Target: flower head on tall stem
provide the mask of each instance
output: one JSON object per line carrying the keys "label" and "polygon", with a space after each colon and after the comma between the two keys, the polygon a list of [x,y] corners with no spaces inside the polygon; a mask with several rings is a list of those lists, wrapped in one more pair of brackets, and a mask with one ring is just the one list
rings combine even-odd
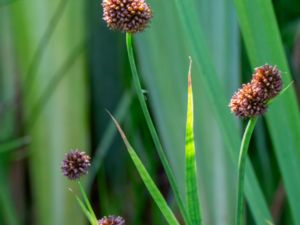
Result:
{"label": "flower head on tall stem", "polygon": [[237,207],[236,210],[236,225],[242,225],[244,220],[244,182],[247,154],[249,147],[250,141],[257,119],[256,117],[263,114],[266,110],[269,101],[280,93],[282,88],[282,81],[281,74],[276,66],[271,66],[266,64],[266,65],[256,68],[252,78],[251,82],[242,86],[233,96],[230,102],[229,106],[232,112],[234,112],[238,116],[244,118],[250,118],[246,128],[242,139],[239,156],[238,165]]}
{"label": "flower head on tall stem", "polygon": [[119,30],[123,32],[134,33],[143,31],[148,25],[152,17],[152,12],[150,8],[144,0],[103,0],[102,4],[103,8],[103,18],[107,24],[109,28],[115,30]]}
{"label": "flower head on tall stem", "polygon": [[62,161],[61,168],[63,175],[67,177],[71,180],[75,180],[86,174],[87,174],[89,168],[91,164],[90,163],[90,156],[88,156],[85,152],[77,150],[75,150],[66,154],[64,160]]}

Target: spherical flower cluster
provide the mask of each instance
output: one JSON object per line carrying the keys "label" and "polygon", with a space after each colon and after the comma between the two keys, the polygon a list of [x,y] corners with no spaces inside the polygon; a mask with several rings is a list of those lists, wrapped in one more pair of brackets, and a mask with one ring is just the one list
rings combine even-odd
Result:
{"label": "spherical flower cluster", "polygon": [[103,8],[103,18],[107,24],[109,28],[115,30],[119,30],[123,32],[135,33],[143,31],[148,25],[152,17],[152,12],[149,6],[145,2],[144,0],[103,0],[102,4]]}
{"label": "spherical flower cluster", "polygon": [[266,105],[264,101],[260,98],[258,92],[255,91],[253,87],[250,83],[243,85],[243,87],[236,92],[233,96],[230,103],[230,107],[231,109],[238,117],[245,118],[253,117],[261,115],[266,111]]}
{"label": "spherical flower cluster", "polygon": [[73,180],[77,179],[83,175],[87,174],[89,168],[91,164],[90,163],[90,156],[89,156],[84,152],[82,152],[78,150],[74,150],[66,154],[64,160],[62,161],[61,168],[63,175],[67,177],[71,180]]}
{"label": "spherical flower cluster", "polygon": [[106,216],[101,219],[98,221],[98,225],[125,225],[125,220],[121,217],[119,216],[115,216],[111,215],[107,217]]}
{"label": "spherical flower cluster", "polygon": [[266,112],[267,106],[268,101],[278,95],[282,88],[282,80],[280,71],[278,70],[276,66],[271,66],[266,64],[266,65],[256,68],[252,78],[251,82],[244,85],[235,93],[231,99],[229,106],[232,112],[237,116],[241,118],[249,118],[259,116]]}
{"label": "spherical flower cluster", "polygon": [[277,67],[275,65],[274,67],[266,64],[266,65],[256,68],[251,82],[262,90],[264,90],[267,101],[268,100],[274,97],[281,91],[282,87],[282,81],[281,74]]}

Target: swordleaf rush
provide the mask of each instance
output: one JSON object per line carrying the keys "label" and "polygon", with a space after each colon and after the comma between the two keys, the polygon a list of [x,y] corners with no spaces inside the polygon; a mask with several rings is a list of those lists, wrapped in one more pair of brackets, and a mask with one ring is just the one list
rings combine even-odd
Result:
{"label": "swordleaf rush", "polygon": [[152,17],[152,13],[151,9],[145,1],[146,0],[102,0],[103,12],[103,18],[109,28],[115,30],[126,32],[126,43],[129,61],[133,79],[133,81],[140,104],[144,115],[155,146],[169,181],[177,203],[184,220],[187,225],[191,225],[189,217],[183,201],[180,195],[178,186],[175,181],[175,177],[161,143],[157,132],[149,112],[145,99],[142,87],[140,82],[135,60],[133,48],[133,42],[132,37],[135,33],[144,31],[148,26]]}
{"label": "swordleaf rush", "polygon": [[250,82],[242,86],[233,96],[230,102],[229,106],[232,112],[237,116],[244,119],[250,119],[245,130],[241,143],[239,156],[238,165],[237,207],[236,212],[236,225],[242,225],[244,221],[244,183],[246,163],[247,154],[250,142],[251,137],[257,121],[257,117],[263,115],[266,111],[268,106],[268,102],[278,95],[282,89],[282,81],[281,74],[277,67],[266,64],[260,67],[256,68],[254,73]]}

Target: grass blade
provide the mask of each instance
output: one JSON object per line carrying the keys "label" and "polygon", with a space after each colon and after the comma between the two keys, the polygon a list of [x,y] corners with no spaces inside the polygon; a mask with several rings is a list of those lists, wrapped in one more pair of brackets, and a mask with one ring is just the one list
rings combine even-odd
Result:
{"label": "grass blade", "polygon": [[139,101],[144,115],[150,132],[155,146],[164,168],[172,189],[177,202],[179,208],[186,223],[190,224],[189,218],[180,195],[178,186],[175,181],[175,177],[167,159],[167,157],[160,142],[158,135],[152,120],[144,98],[142,88],[140,83],[134,56],[133,50],[132,35],[126,32],[126,40],[128,55],[132,73],[134,83]]}
{"label": "grass blade", "polygon": [[[266,117],[268,126],[275,149],[275,152],[283,178],[284,183],[287,193],[288,199],[295,224],[300,224],[300,207],[298,199],[300,199],[300,179],[299,175],[300,167],[300,115],[295,93],[293,88],[287,90],[284,94],[276,99],[270,108],[269,112]],[[269,63],[277,66],[283,73],[283,79],[285,84],[291,83],[291,75],[288,66],[278,27],[273,9],[272,2],[268,0],[248,0],[244,1],[234,0],[240,25],[243,36],[251,63],[253,67],[261,66],[262,64]]]}
{"label": "grass blade", "polygon": [[90,211],[89,209],[79,197],[79,196],[75,194],[71,188],[68,190],[73,193],[77,202],[80,207],[82,211],[85,215],[89,221],[91,225],[98,225],[97,217],[95,220],[95,217],[93,215],[93,211]]}
{"label": "grass blade", "polygon": [[76,199],[81,209],[86,216],[90,223],[93,225],[95,224],[93,218],[90,213],[89,211],[82,201],[78,196],[75,196]]}
{"label": "grass blade", "polygon": [[198,189],[198,179],[196,161],[196,154],[194,138],[194,129],[193,125],[194,121],[193,100],[192,82],[191,75],[191,71],[192,61],[190,57],[190,64],[188,76],[188,101],[187,110],[186,133],[186,147],[185,151],[186,155],[186,184],[186,191],[187,209],[189,213],[192,223],[196,225],[201,225],[202,223],[201,215],[200,210],[200,205]]}
{"label": "grass blade", "polygon": [[136,167],[136,168],[144,183],[152,197],[164,216],[167,222],[171,225],[179,225],[179,223],[161,193],[152,179],[141,161],[135,151],[130,144],[127,139],[127,138],[124,133],[120,126],[113,116],[110,113],[110,115],[118,130],[125,144],[131,158]]}
{"label": "grass blade", "polygon": [[[112,142],[115,135],[116,131],[114,128],[114,124],[110,123],[104,132],[104,134],[99,143],[97,147],[91,164],[91,168],[89,173],[87,185],[88,189],[91,187],[93,180],[94,180],[99,169],[102,164],[104,158]],[[132,97],[131,93],[126,92],[118,104],[117,108],[116,113],[115,112],[116,117],[120,122],[124,120],[125,116],[128,111],[132,101]]]}
{"label": "grass blade", "polygon": [[30,138],[26,136],[21,138],[20,138],[10,141],[7,143],[1,143],[0,146],[0,154],[9,152],[27,145],[30,143]]}
{"label": "grass blade", "polygon": [[29,94],[31,90],[32,91],[31,87],[34,83],[34,81],[37,75],[37,70],[40,63],[45,53],[45,50],[51,38],[54,33],[56,28],[64,13],[69,0],[60,0],[59,4],[58,4],[52,17],[48,25],[46,30],[40,40],[38,44],[35,52],[33,57],[26,75],[24,83],[25,87],[29,89],[29,91],[25,94]]}
{"label": "grass blade", "polygon": [[89,212],[91,216],[92,220],[92,222],[93,220],[96,225],[97,223],[97,218],[92,207],[90,202],[84,189],[80,181],[77,182],[80,189],[81,194],[82,194],[85,205],[86,205]]}
{"label": "grass blade", "polygon": [[7,168],[5,168],[3,160],[0,160],[0,190],[1,188],[0,195],[0,210],[2,215],[3,213],[3,218],[1,218],[0,222],[3,222],[9,225],[19,225],[21,224],[17,215],[18,215],[15,208],[14,204],[13,204],[11,192],[8,185],[7,186],[9,180],[7,176]]}

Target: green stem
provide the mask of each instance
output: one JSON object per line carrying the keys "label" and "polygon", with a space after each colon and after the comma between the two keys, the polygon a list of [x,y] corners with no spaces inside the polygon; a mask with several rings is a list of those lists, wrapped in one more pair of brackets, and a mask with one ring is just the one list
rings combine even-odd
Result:
{"label": "green stem", "polygon": [[151,135],[155,146],[157,150],[163,166],[170,183],[172,189],[182,215],[184,220],[186,224],[191,224],[186,210],[182,200],[180,196],[178,188],[176,184],[174,175],[169,164],[166,156],[161,144],[157,133],[150,115],[143,93],[138,74],[136,65],[133,51],[132,36],[130,33],[126,33],[126,42],[128,55],[131,69],[133,78],[134,85],[136,90],[139,101],[144,115]]}
{"label": "green stem", "polygon": [[[89,215],[88,217],[89,221],[90,219],[91,225],[98,225],[98,221],[91,204],[85,191],[83,186],[80,181],[79,179],[77,182],[77,183],[79,187],[80,191],[84,201],[83,200],[83,204],[84,205],[80,204],[82,206],[80,207],[85,206],[87,211],[88,211],[88,214],[85,215]],[[85,209],[83,208],[82,208],[83,210]],[[80,201],[80,198],[79,199]]]}
{"label": "green stem", "polygon": [[241,144],[239,156],[238,167],[238,191],[237,202],[236,221],[236,225],[241,225],[243,224],[244,214],[244,185],[245,171],[247,155],[248,150],[251,137],[255,126],[257,121],[257,118],[251,118],[249,121],[245,130]]}

